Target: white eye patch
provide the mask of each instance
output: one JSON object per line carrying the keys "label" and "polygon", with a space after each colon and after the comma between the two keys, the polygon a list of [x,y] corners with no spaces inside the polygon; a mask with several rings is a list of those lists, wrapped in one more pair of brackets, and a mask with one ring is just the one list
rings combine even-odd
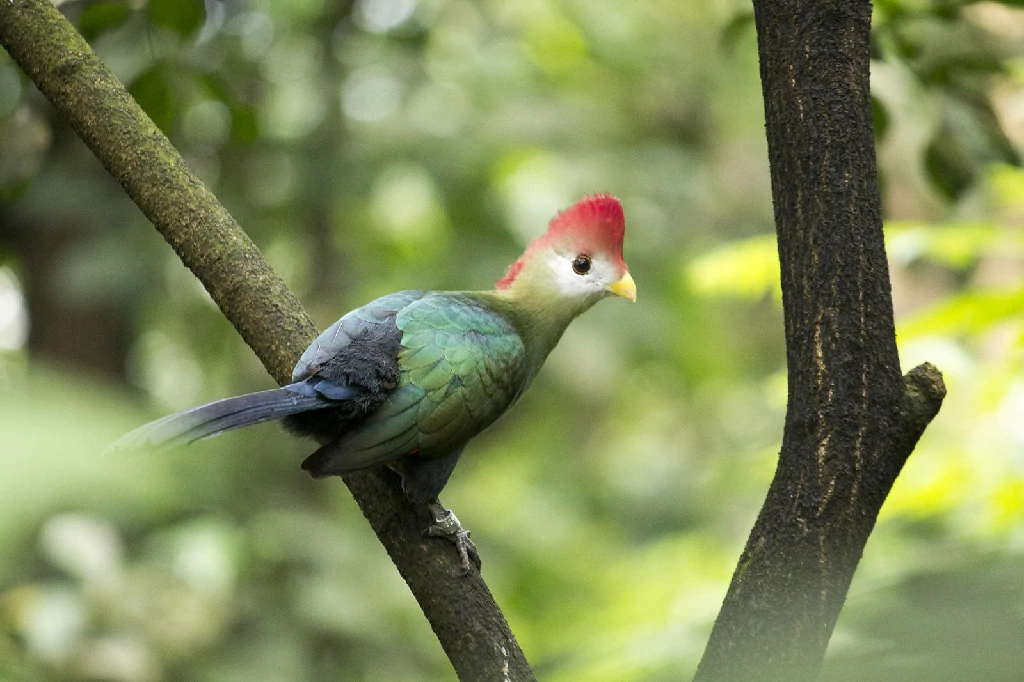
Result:
{"label": "white eye patch", "polygon": [[582,274],[578,272],[580,263],[576,262],[579,254],[552,253],[548,258],[546,263],[551,272],[553,283],[562,296],[573,297],[587,297],[604,292],[609,284],[617,279],[615,275],[614,268],[609,262],[600,256],[590,256],[590,268]]}

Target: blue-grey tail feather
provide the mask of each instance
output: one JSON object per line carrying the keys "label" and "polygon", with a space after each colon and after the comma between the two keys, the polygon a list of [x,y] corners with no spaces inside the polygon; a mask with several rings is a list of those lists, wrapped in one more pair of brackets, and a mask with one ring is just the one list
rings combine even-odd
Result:
{"label": "blue-grey tail feather", "polygon": [[228,398],[195,407],[151,422],[125,435],[111,446],[111,450],[134,449],[148,447],[160,447],[186,444],[234,429],[267,421],[280,419],[295,414],[337,405],[337,400],[328,399],[305,383],[300,382],[286,387]]}

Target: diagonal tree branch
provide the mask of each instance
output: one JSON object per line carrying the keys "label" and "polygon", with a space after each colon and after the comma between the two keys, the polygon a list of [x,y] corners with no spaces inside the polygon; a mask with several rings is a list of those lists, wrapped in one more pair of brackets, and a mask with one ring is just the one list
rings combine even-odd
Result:
{"label": "diagonal tree branch", "polygon": [[[0,0],[0,43],[84,141],[201,282],[234,327],[279,383],[285,382],[301,352],[315,336],[316,329],[282,279],[272,270],[246,235],[77,32],[49,0]],[[395,477],[380,469],[345,476],[345,481],[377,535],[408,584],[461,680],[533,680],[533,674],[505,619],[479,574],[457,577],[455,550],[445,541],[422,537],[429,518],[400,492]]]}
{"label": "diagonal tree branch", "polygon": [[871,6],[869,0],[754,0],[783,294],[789,396],[782,448],[775,477],[746,545],[697,672],[697,680],[805,680],[816,676],[857,566],[880,509],[904,463],[946,395],[940,372],[927,363],[901,377],[882,224],[869,93],[869,49]]}

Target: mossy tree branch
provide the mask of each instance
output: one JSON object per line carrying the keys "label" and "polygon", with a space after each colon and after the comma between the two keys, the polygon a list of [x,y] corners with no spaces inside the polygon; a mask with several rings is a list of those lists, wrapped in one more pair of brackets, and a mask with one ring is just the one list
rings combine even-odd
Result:
{"label": "mossy tree branch", "polygon": [[869,89],[869,48],[871,9],[869,0],[754,0],[783,295],[788,375],[788,405],[782,446],[776,473],[745,548],[697,672],[697,680],[806,680],[816,676],[854,573],[884,500],[921,434],[939,410],[945,391],[940,373],[928,364],[900,376],[877,177]]}
{"label": "mossy tree branch", "polygon": [[[294,363],[316,333],[316,328],[281,278],[270,267],[239,226],[67,20],[48,0],[0,0],[0,43],[95,154],[204,286],[228,319],[278,382],[288,381]],[[411,589],[461,680],[476,681],[490,679],[532,680],[532,672],[501,611],[478,573],[457,577],[457,560],[453,547],[444,540],[423,538],[422,532],[429,520],[426,512],[411,505],[396,485],[396,477],[380,469],[345,476],[346,484]]]}

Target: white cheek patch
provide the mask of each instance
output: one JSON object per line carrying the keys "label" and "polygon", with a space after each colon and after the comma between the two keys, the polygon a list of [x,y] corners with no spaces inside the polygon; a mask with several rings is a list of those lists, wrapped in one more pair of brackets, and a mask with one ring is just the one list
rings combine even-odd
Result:
{"label": "white cheek patch", "polygon": [[592,258],[591,270],[583,275],[577,274],[572,267],[572,262],[577,255],[567,256],[558,253],[549,255],[547,263],[552,272],[555,286],[563,296],[574,297],[583,297],[604,291],[615,278],[612,266],[606,260],[596,257]]}

